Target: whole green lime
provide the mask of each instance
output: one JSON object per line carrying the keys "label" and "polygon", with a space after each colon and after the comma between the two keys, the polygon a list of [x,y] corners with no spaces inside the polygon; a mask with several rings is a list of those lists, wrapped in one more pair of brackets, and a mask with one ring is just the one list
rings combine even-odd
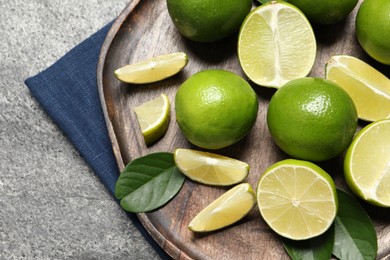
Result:
{"label": "whole green lime", "polygon": [[238,31],[244,19],[251,9],[252,5],[252,0],[169,0],[166,1],[169,14],[174,24],[181,34],[190,39],[199,42],[214,42],[222,39]]}
{"label": "whole green lime", "polygon": [[390,65],[390,0],[365,0],[361,5],[357,14],[355,22],[356,32],[357,39],[364,50],[374,59],[386,65]]}
{"label": "whole green lime", "polygon": [[271,99],[269,104],[267,116],[267,122],[269,130],[276,144],[284,151],[291,156],[297,158],[312,161],[320,161],[327,160],[336,156],[343,152],[350,144],[355,133],[358,120],[356,108],[350,96],[340,87],[334,83],[328,80],[317,78],[300,78],[287,83],[277,90]]}
{"label": "whole green lime", "polygon": [[258,100],[256,94],[247,81],[235,74],[231,72],[223,70],[204,70],[193,75],[184,82],[177,91],[175,99],[175,109],[177,122],[185,137],[192,143],[200,147],[208,149],[218,149],[226,147],[235,143],[242,139],[251,129],[256,121],[258,108]]}
{"label": "whole green lime", "polygon": [[338,22],[345,18],[354,8],[357,4],[359,0],[285,0],[294,5],[300,9],[307,17],[311,22],[319,24],[333,24]]}

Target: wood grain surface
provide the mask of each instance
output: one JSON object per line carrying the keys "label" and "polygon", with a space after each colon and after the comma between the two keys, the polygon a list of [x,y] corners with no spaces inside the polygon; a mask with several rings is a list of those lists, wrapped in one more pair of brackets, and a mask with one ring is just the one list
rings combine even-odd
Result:
{"label": "wood grain surface", "polygon": [[[174,27],[168,15],[165,0],[133,0],[125,8],[112,27],[102,48],[97,71],[97,81],[107,125],[113,148],[120,170],[133,159],[153,152],[164,151],[173,152],[175,148],[197,148],[190,144],[183,136],[175,120],[174,105],[175,94],[181,83],[195,72],[206,69],[223,69],[231,71],[246,78],[240,67],[236,52],[237,34],[218,43],[206,44],[194,43],[182,37]],[[273,233],[261,218],[257,208],[253,209],[248,216],[235,225],[215,232],[196,234],[187,229],[190,220],[203,208],[227,190],[227,188],[210,187],[187,180],[178,195],[165,206],[153,212],[137,215],[142,223],[159,245],[171,256],[176,259],[289,259],[282,245],[280,238]],[[252,167],[246,181],[255,186],[260,176],[267,167],[282,159],[288,158],[272,141],[266,125],[266,115],[268,102],[276,90],[252,85],[259,97],[259,109],[256,124],[248,135],[241,141],[235,145],[215,152],[245,161]],[[363,59],[389,77],[389,68],[374,61],[365,54],[355,39],[354,24],[357,6],[346,20],[332,26],[314,26],[318,48],[315,64],[309,76],[324,77],[325,63],[333,54],[347,54]],[[127,64],[175,51],[185,51],[189,57],[189,63],[185,69],[177,75],[161,82],[145,85],[130,85],[119,82],[114,76],[114,70]],[[138,105],[161,94],[167,94],[171,102],[171,121],[166,135],[157,143],[150,147],[146,147],[139,128],[133,108]],[[362,202],[375,223],[378,236],[378,259],[390,259],[390,210],[375,208]],[[348,191],[343,179],[342,163],[343,155],[319,165],[332,175],[338,187]],[[359,127],[365,126],[366,122],[359,122]]]}

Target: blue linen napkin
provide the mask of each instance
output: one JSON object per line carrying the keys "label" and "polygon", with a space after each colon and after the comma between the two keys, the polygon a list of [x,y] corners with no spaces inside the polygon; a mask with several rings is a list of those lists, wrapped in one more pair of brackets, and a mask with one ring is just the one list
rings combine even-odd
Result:
{"label": "blue linen napkin", "polygon": [[[119,170],[114,156],[109,138],[101,105],[96,80],[96,68],[101,47],[108,32],[113,22],[111,22],[82,42],[71,50],[56,62],[45,70],[34,76],[27,79],[25,83],[41,106],[69,139],[94,172],[100,179],[115,200],[114,192],[115,184],[119,175]],[[162,259],[170,259],[167,255],[150,236],[141,224],[135,214],[127,213],[130,219],[156,251]]]}

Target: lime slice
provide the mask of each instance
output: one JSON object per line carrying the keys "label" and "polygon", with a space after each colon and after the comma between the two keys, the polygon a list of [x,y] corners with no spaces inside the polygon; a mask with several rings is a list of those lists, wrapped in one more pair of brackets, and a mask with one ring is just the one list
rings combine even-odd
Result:
{"label": "lime slice", "polygon": [[292,159],[288,159],[276,163],[267,169],[260,179],[257,189],[257,200],[259,209],[263,218],[270,228],[280,235],[287,238],[295,240],[302,240],[312,238],[320,235],[326,231],[330,227],[334,220],[337,212],[338,203],[335,185],[331,177],[319,167],[310,162]]}
{"label": "lime slice", "polygon": [[334,82],[346,90],[353,100],[357,109],[359,118],[368,121],[376,121],[381,119],[390,118],[390,79],[366,63],[354,57],[343,55],[335,55],[326,63],[326,78]]}
{"label": "lime slice", "polygon": [[344,173],[346,181],[348,185],[354,193],[363,199],[375,205],[386,207],[390,207],[390,120],[386,119],[371,123],[363,128],[357,135],[351,144],[347,151],[344,163]]}
{"label": "lime slice", "polygon": [[316,39],[312,28],[309,22],[302,12],[292,5],[284,2],[271,1],[254,9],[247,17],[242,24],[239,35],[238,44],[238,55],[241,66],[246,75],[255,83],[262,86],[278,88],[290,80],[307,76],[313,66],[316,55]]}
{"label": "lime slice", "polygon": [[176,165],[182,173],[192,180],[205,184],[212,185],[224,186],[236,184],[244,180],[247,176],[250,168],[248,164],[244,162],[224,156],[212,153],[180,148],[175,150],[174,154],[174,158]]}
{"label": "lime slice", "polygon": [[238,221],[248,214],[252,208],[256,205],[256,197],[254,191],[249,183],[239,184],[227,191],[205,208],[193,218],[188,227],[191,231],[198,232],[204,232],[216,230],[232,224]]}
{"label": "lime slice", "polygon": [[168,98],[166,94],[162,94],[158,98],[148,101],[139,106],[134,108],[146,145],[149,145],[157,141],[164,135],[167,130],[169,124],[170,118],[170,103]]}
{"label": "lime slice", "polygon": [[114,74],[117,79],[125,83],[140,84],[150,83],[159,81],[174,75],[181,71],[188,63],[188,58],[186,54],[182,52],[178,52],[165,55],[159,56],[143,61],[125,66],[115,70]]}

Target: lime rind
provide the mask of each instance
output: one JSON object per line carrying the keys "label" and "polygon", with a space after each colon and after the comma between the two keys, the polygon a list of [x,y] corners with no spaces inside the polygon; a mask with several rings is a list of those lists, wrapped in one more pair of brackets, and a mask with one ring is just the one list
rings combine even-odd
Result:
{"label": "lime rind", "polygon": [[182,83],[175,96],[175,105],[176,119],[181,131],[188,141],[199,147],[210,150],[215,150],[230,146],[238,142],[244,138],[254,126],[257,117],[259,100],[256,93],[248,82],[238,75],[229,71],[217,69],[210,69],[201,71],[194,74]]}
{"label": "lime rind", "polygon": [[[261,86],[268,87],[279,88],[290,80],[307,76],[310,72],[315,62],[317,45],[314,33],[310,23],[303,13],[293,5],[284,2],[272,1],[253,9],[246,18],[243,23],[240,30],[238,44],[238,55],[241,67],[250,80]],[[294,23],[293,27],[290,25]]]}
{"label": "lime rind", "polygon": [[137,84],[143,84],[157,82],[172,76],[176,74],[182,70],[188,63],[188,56],[183,52],[175,52],[177,53],[172,53],[155,57],[147,60],[124,66],[114,71],[115,77],[119,80],[126,83]]}
{"label": "lime rind", "polygon": [[170,102],[168,96],[164,94],[159,95],[161,96],[146,102],[137,107],[134,108],[141,131],[146,145],[150,145],[158,141],[166,132],[168,128],[170,120]]}
{"label": "lime rind", "polygon": [[385,119],[372,122],[359,131],[355,138],[348,149],[344,161],[344,175],[347,184],[354,193],[362,199],[374,205],[384,207],[390,207],[390,138],[390,119]]}
{"label": "lime rind", "polygon": [[257,201],[260,212],[265,222],[278,234],[284,237],[295,240],[303,240],[312,238],[320,235],[327,231],[332,224],[336,216],[338,205],[336,189],[335,185],[332,179],[326,172],[316,165],[310,162],[293,159],[288,159],[276,163],[267,169],[260,179],[257,188]]}
{"label": "lime rind", "polygon": [[208,232],[224,228],[237,222],[243,218],[253,209],[256,204],[256,197],[254,191],[249,183],[241,183],[227,191],[207,206],[192,219],[188,226],[189,230],[196,232]]}
{"label": "lime rind", "polygon": [[176,165],[182,173],[192,180],[206,185],[223,186],[230,186],[242,182],[248,175],[250,168],[248,164],[239,160],[213,153],[181,148],[177,148],[174,153],[174,158]]}
{"label": "lime rind", "polygon": [[325,69],[326,78],[334,82],[347,91],[353,100],[356,106],[359,118],[366,121],[371,122],[386,118],[390,118],[390,79],[368,64],[357,58],[346,55],[333,55],[326,64]]}

